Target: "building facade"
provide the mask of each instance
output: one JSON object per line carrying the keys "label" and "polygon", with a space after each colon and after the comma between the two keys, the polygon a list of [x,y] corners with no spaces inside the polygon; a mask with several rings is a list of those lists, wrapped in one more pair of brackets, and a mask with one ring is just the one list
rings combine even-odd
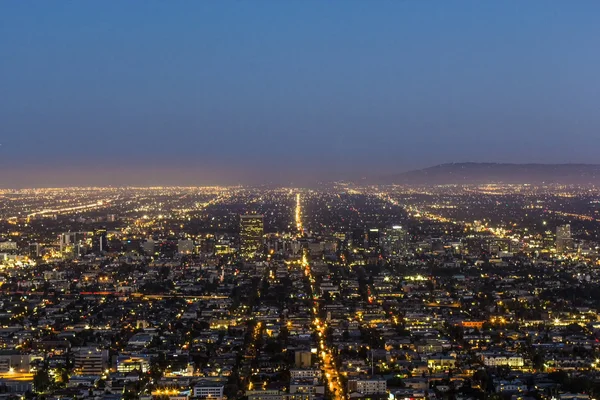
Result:
{"label": "building facade", "polygon": [[249,214],[240,216],[240,252],[243,259],[252,259],[259,255],[262,251],[264,230],[264,215],[257,215]]}

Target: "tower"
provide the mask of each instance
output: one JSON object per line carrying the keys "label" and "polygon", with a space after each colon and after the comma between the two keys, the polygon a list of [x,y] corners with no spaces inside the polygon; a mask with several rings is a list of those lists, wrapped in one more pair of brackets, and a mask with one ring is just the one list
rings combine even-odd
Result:
{"label": "tower", "polygon": [[94,240],[95,242],[93,246],[92,246],[95,251],[99,251],[100,253],[108,251],[108,244],[107,233],[106,229],[102,228],[98,229],[94,232]]}
{"label": "tower", "polygon": [[240,245],[241,255],[244,259],[248,260],[253,258],[260,254],[262,251],[264,228],[264,219],[263,215],[248,214],[240,216]]}
{"label": "tower", "polygon": [[375,228],[370,228],[367,233],[367,237],[368,249],[371,251],[375,250],[380,244],[380,234],[379,229]]}
{"label": "tower", "polygon": [[407,232],[400,226],[396,225],[391,228],[385,229],[384,234],[382,238],[382,246],[385,252],[389,255],[400,255],[406,250],[407,244]]}
{"label": "tower", "polygon": [[573,244],[571,233],[571,229],[569,224],[565,224],[567,225],[557,226],[556,231],[556,249],[557,253],[564,253],[572,250]]}
{"label": "tower", "polygon": [[35,259],[39,257],[40,255],[40,247],[39,243],[30,243],[29,246],[29,257],[33,259]]}
{"label": "tower", "polygon": [[359,249],[364,249],[365,245],[365,232],[363,228],[357,228],[352,231],[351,240],[351,242],[352,248]]}

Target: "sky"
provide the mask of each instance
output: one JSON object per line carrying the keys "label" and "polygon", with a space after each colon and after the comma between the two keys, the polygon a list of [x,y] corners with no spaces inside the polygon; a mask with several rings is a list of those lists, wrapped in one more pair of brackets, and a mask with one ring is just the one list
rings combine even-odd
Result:
{"label": "sky", "polygon": [[440,1],[397,0],[359,1],[249,1],[60,1],[46,2],[0,1],[0,187],[181,184],[288,183],[385,175],[448,162],[477,162],[600,163],[597,146],[600,135],[600,4],[597,0],[561,1]]}

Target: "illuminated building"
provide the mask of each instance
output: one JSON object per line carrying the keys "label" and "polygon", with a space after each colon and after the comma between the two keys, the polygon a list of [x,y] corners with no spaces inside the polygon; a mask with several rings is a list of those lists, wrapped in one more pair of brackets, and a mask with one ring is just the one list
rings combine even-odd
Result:
{"label": "illuminated building", "polygon": [[39,243],[30,243],[29,246],[29,257],[34,259],[39,257],[40,255],[40,247]]}
{"label": "illuminated building", "polygon": [[524,360],[522,356],[514,354],[502,354],[486,353],[482,353],[481,357],[484,365],[492,367],[503,366],[518,367],[522,367],[524,364]]}
{"label": "illuminated building", "polygon": [[60,251],[63,252],[71,245],[80,240],[78,237],[78,233],[75,233],[70,232],[66,233],[62,233],[59,237]]}
{"label": "illuminated building", "polygon": [[573,244],[571,233],[571,229],[569,224],[565,224],[567,225],[557,226],[556,231],[556,249],[558,253],[564,253],[572,250]]}
{"label": "illuminated building", "polygon": [[249,215],[240,215],[240,242],[241,256],[245,259],[251,259],[260,254],[262,250],[264,227],[264,219],[263,215],[257,215],[249,214]]}
{"label": "illuminated building", "polygon": [[218,400],[222,399],[224,391],[224,386],[214,382],[206,380],[197,383],[193,388],[193,393],[194,397],[203,398],[208,398]]}
{"label": "illuminated building", "polygon": [[379,248],[380,234],[379,229],[375,228],[370,228],[367,233],[367,237],[368,249],[371,250],[375,250],[378,246]]}
{"label": "illuminated building", "polygon": [[106,229],[98,229],[93,232],[68,232],[60,234],[59,239],[60,250],[63,255],[69,257],[78,257],[87,253],[89,250],[100,253],[108,251],[108,242]]}
{"label": "illuminated building", "polygon": [[386,393],[387,387],[386,381],[384,379],[376,378],[368,378],[364,379],[352,379],[348,380],[348,392],[355,392],[363,395],[384,394]]}
{"label": "illuminated building", "polygon": [[296,350],[294,355],[295,365],[296,367],[301,368],[309,368],[312,364],[312,353],[309,351]]}
{"label": "illuminated building", "polygon": [[0,244],[0,251],[17,250],[17,243],[13,241],[1,241]]}
{"label": "illuminated building", "polygon": [[82,375],[100,375],[105,369],[108,363],[108,350],[103,350],[95,348],[80,348],[74,355],[74,367],[77,372]]}
{"label": "illuminated building", "polygon": [[122,373],[126,373],[134,371],[140,371],[144,373],[150,370],[150,358],[146,355],[139,355],[123,355],[117,357],[117,371]]}
{"label": "illuminated building", "polygon": [[487,249],[489,253],[495,255],[501,252],[509,252],[511,243],[510,239],[502,238],[492,238],[487,241]]}
{"label": "illuminated building", "polygon": [[108,251],[108,246],[107,233],[106,229],[97,229],[94,233],[94,243],[93,248],[95,252],[96,250],[101,253],[107,251]]}
{"label": "illuminated building", "polygon": [[0,354],[0,373],[7,373],[11,371],[16,372],[29,372],[30,368],[31,357],[29,355],[16,353],[7,353],[5,354]]}
{"label": "illuminated building", "polygon": [[86,253],[87,249],[93,247],[94,243],[93,238],[94,234],[91,232],[68,232],[60,234],[59,238],[60,250],[63,255],[67,257],[78,257]]}
{"label": "illuminated building", "polygon": [[407,232],[400,226],[396,225],[391,228],[385,229],[381,240],[383,249],[387,254],[392,255],[397,255],[401,254],[406,250],[407,240]]}

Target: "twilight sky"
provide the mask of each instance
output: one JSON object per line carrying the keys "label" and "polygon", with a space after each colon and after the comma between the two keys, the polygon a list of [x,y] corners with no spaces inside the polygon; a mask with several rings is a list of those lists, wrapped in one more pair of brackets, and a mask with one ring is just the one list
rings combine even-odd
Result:
{"label": "twilight sky", "polygon": [[453,161],[533,162],[600,162],[597,145],[600,134],[600,1],[539,1],[385,1],[147,1],[0,1],[0,187],[113,184],[195,184],[275,181],[283,183],[384,174]]}

